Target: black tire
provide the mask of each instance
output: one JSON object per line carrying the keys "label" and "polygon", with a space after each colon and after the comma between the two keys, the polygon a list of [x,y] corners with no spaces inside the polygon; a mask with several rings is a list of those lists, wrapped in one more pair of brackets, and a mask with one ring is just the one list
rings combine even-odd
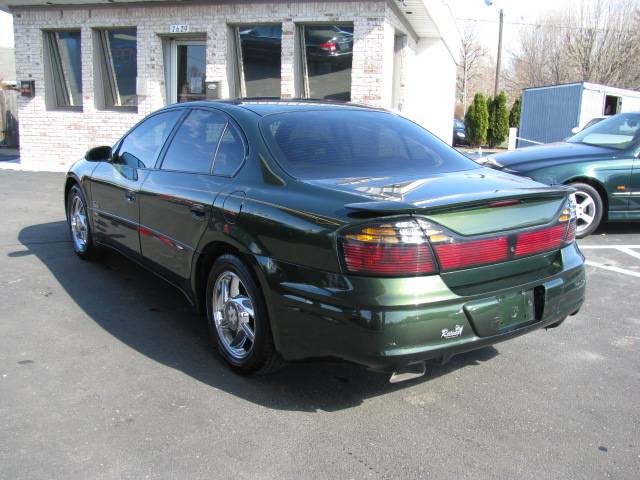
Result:
{"label": "black tire", "polygon": [[[78,185],[74,185],[68,192],[66,204],[67,224],[71,240],[72,247],[77,256],[84,260],[97,259],[99,252],[99,247],[94,242],[87,210],[87,205],[86,198],[82,190]],[[77,199],[82,202],[86,225],[86,237],[82,243],[74,233],[72,217],[74,212],[74,205]]]}
{"label": "black tire", "polygon": [[[260,290],[250,271],[236,255],[224,254],[215,261],[208,276],[206,288],[206,310],[207,322],[211,338],[219,353],[231,369],[237,373],[245,375],[270,373],[280,368],[283,363],[280,356],[275,348],[266,306]],[[221,332],[222,327],[218,326],[214,317],[214,288],[218,280],[230,272],[240,278],[242,294],[250,299],[254,313],[252,320],[254,338],[249,351],[244,358],[239,358],[231,353],[231,348]]]}
{"label": "black tire", "polygon": [[577,200],[584,197],[585,201],[587,197],[591,198],[593,202],[593,220],[587,226],[585,221],[580,218],[579,205],[578,208],[578,223],[576,233],[576,238],[583,238],[594,232],[600,224],[604,215],[604,208],[603,200],[597,190],[589,184],[577,182],[575,183],[569,184],[578,191],[574,194]]}

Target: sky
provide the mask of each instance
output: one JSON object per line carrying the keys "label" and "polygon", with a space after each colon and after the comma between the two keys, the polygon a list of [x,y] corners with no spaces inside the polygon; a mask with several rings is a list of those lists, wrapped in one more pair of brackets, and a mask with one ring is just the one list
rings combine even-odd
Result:
{"label": "sky", "polygon": [[521,24],[533,24],[539,16],[558,8],[570,1],[564,0],[495,0],[493,6],[487,6],[484,0],[447,0],[447,1],[461,31],[465,24],[475,25],[479,40],[488,48],[490,54],[495,58],[497,51],[499,19],[499,9],[502,8],[504,12],[503,43],[503,53],[516,50],[521,29],[530,27]]}
{"label": "sky", "polygon": [[[494,56],[497,49],[498,25],[498,7],[503,7],[505,14],[505,24],[503,34],[503,39],[505,50],[512,50],[518,39],[518,29],[527,27],[512,24],[513,22],[526,23],[533,23],[539,15],[565,2],[567,0],[495,0],[495,6],[486,6],[484,0],[446,0],[460,27],[466,22],[462,19],[473,19],[480,39]],[[0,12],[0,47],[13,47],[13,31],[11,15],[5,12]]]}

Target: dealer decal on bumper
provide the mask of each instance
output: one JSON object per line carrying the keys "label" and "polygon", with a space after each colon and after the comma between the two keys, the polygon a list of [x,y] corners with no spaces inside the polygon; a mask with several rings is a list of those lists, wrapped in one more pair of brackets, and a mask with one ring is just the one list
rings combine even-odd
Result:
{"label": "dealer decal on bumper", "polygon": [[462,334],[463,328],[463,326],[457,325],[456,325],[454,329],[444,329],[440,332],[442,333],[441,338],[448,339],[450,339],[458,337]]}

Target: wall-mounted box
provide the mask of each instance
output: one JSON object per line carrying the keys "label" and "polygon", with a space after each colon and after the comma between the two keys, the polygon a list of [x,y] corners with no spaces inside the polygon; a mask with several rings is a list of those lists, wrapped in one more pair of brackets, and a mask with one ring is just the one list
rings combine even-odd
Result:
{"label": "wall-mounted box", "polygon": [[34,97],[35,95],[35,80],[21,80],[20,83],[20,88],[21,96],[26,97]]}
{"label": "wall-mounted box", "polygon": [[210,100],[220,99],[220,82],[218,81],[211,81],[209,82],[205,82],[206,88],[206,99],[212,99]]}

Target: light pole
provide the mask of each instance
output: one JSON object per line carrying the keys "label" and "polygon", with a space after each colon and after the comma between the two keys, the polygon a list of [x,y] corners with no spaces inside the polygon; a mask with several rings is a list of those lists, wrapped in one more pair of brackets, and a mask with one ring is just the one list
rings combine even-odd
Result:
{"label": "light pole", "polygon": [[[497,58],[495,78],[494,89],[494,97],[498,96],[499,84],[499,80],[501,65],[502,38],[503,34],[503,28],[504,12],[501,7],[499,10],[499,32],[498,43]],[[485,0],[485,4],[488,6],[492,6],[494,4],[494,0]]]}

